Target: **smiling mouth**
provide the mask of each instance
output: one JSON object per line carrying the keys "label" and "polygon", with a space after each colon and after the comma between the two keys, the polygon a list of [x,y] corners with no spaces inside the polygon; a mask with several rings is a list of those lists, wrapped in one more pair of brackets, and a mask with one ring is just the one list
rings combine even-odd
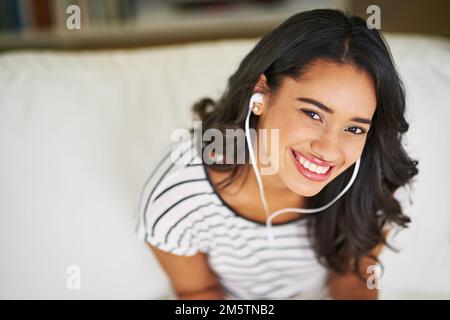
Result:
{"label": "smiling mouth", "polygon": [[318,182],[326,180],[331,174],[335,166],[321,166],[311,162],[296,151],[292,149],[291,150],[297,170],[304,176],[309,179]]}

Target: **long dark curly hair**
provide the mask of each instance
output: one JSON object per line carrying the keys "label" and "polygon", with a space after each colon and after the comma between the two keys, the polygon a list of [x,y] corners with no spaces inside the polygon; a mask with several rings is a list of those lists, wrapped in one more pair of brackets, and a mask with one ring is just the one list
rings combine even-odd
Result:
{"label": "long dark curly hair", "polygon": [[[275,94],[280,87],[284,77],[298,79],[314,61],[323,60],[342,65],[349,64],[369,74],[373,79],[376,91],[377,105],[362,155],[359,173],[351,189],[332,206],[320,213],[307,215],[310,236],[318,259],[324,266],[338,273],[353,272],[363,278],[360,266],[363,258],[368,257],[378,264],[378,258],[370,253],[380,242],[392,248],[386,241],[383,231],[388,224],[393,224],[406,228],[410,220],[402,211],[401,205],[394,197],[394,192],[400,187],[408,183],[418,173],[417,162],[408,156],[402,145],[402,137],[409,127],[405,117],[405,91],[394,64],[387,43],[378,30],[368,28],[364,19],[356,16],[348,16],[340,11],[328,9],[318,9],[295,14],[263,37],[241,62],[236,72],[229,79],[226,89],[218,102],[206,97],[194,104],[193,110],[196,116],[202,120],[202,130],[214,128],[225,132],[226,128],[243,129],[250,98],[260,75],[265,74],[270,92]],[[354,164],[314,196],[306,199],[308,207],[313,208],[329,203],[345,186],[352,175]],[[248,174],[249,162],[242,164],[209,164],[210,169],[230,173],[217,187],[226,188],[242,174]],[[251,116],[250,128],[256,128],[258,117]],[[241,149],[248,159],[247,148]]]}

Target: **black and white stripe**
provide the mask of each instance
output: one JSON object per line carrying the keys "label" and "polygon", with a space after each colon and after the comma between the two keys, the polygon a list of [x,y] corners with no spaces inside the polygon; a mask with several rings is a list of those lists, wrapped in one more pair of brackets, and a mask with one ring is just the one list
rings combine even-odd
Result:
{"label": "black and white stripe", "polygon": [[307,234],[305,221],[299,220],[283,224],[273,224],[274,248],[268,246],[266,226],[262,223],[250,220],[241,216],[222,200],[211,183],[200,157],[191,150],[195,147],[191,139],[170,147],[182,151],[179,159],[171,160],[169,148],[157,164],[143,188],[140,199],[140,220],[137,225],[140,238],[165,251],[178,255],[192,256],[199,252],[207,254],[210,266],[221,282],[228,298],[253,299],[288,299],[296,296],[300,293],[317,290],[325,286],[327,271],[318,263]]}

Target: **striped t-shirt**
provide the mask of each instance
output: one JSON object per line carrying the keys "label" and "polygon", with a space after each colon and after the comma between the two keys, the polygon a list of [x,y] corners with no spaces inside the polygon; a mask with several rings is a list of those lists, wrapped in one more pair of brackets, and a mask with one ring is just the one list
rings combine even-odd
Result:
{"label": "striped t-shirt", "polygon": [[307,235],[305,219],[301,219],[273,225],[273,247],[269,246],[266,225],[242,216],[231,208],[220,196],[211,182],[201,157],[196,154],[192,138],[172,145],[161,157],[159,162],[142,189],[139,205],[137,229],[139,238],[164,251],[181,256],[192,256],[201,251],[207,255],[209,266],[217,276],[225,293],[225,299],[277,299],[326,298],[326,284],[328,272],[316,259]]}

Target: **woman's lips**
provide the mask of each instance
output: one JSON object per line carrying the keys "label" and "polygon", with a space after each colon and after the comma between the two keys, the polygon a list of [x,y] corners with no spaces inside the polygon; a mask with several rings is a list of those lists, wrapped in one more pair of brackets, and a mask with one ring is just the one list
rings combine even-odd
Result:
{"label": "woman's lips", "polygon": [[293,149],[291,149],[297,157],[302,157],[310,162],[315,164],[318,166],[326,167],[330,167],[334,166],[334,164],[330,162],[328,162],[312,157],[308,156],[297,151]]}
{"label": "woman's lips", "polygon": [[[296,157],[300,155],[292,149],[291,148],[291,152],[294,163],[298,171],[305,177],[313,181],[317,182],[321,182],[327,180],[334,168],[334,166],[330,166],[328,170],[324,174],[320,173],[314,172],[304,167],[303,166],[296,158]],[[305,156],[304,159],[308,159]]]}

